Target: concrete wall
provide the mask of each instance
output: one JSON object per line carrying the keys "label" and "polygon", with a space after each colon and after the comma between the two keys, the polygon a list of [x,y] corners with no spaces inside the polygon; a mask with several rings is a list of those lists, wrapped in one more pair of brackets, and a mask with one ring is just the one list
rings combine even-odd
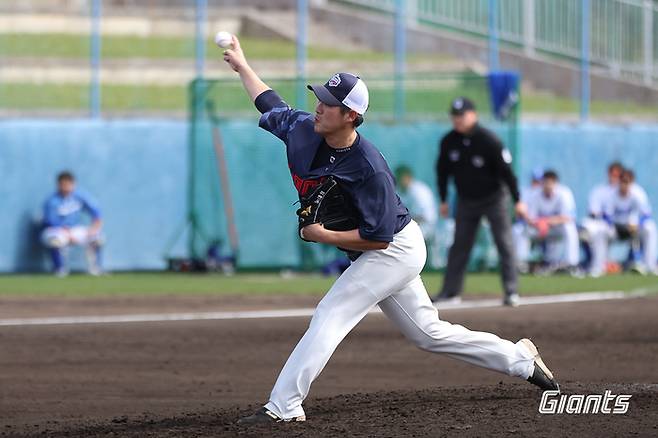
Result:
{"label": "concrete wall", "polygon": [[555,124],[524,124],[521,130],[521,177],[525,181],[529,180],[529,174],[534,166],[551,167],[559,173],[561,180],[573,190],[576,200],[579,217],[586,215],[588,193],[594,184],[605,182],[607,164],[616,159],[635,171],[638,183],[647,191],[654,210],[658,207],[658,138],[658,125],[622,125],[618,126],[597,124],[581,125]]}
{"label": "concrete wall", "polygon": [[35,222],[41,215],[41,206],[44,199],[53,192],[57,173],[64,169],[72,170],[78,179],[78,186],[92,194],[100,202],[108,238],[106,250],[107,267],[113,269],[150,269],[163,267],[162,255],[166,241],[183,221],[185,212],[187,162],[186,141],[186,123],[166,121],[73,121],[27,120],[23,121],[5,121],[0,123],[0,172],[3,181],[0,185],[0,237],[0,271],[37,270],[44,268],[44,255],[37,240]]}
{"label": "concrete wall", "polygon": [[[62,169],[70,169],[78,176],[79,186],[90,192],[99,200],[105,220],[107,237],[106,266],[110,269],[164,269],[163,255],[167,242],[184,222],[186,209],[187,147],[187,125],[182,122],[162,120],[70,121],[42,120],[0,121],[0,230],[0,272],[44,269],[47,265],[43,251],[38,243],[36,223],[43,199],[53,191],[55,174]],[[295,198],[280,141],[255,127],[255,121],[223,121],[222,128],[241,242],[240,265],[246,267],[269,266],[295,266],[301,262],[293,206]],[[592,186],[604,180],[606,165],[612,160],[619,159],[636,170],[638,181],[647,190],[654,206],[658,205],[658,125],[630,125],[626,126],[526,124],[521,126],[521,179],[525,182],[531,169],[537,166],[553,167],[574,191],[580,215],[585,213],[587,193]],[[437,151],[437,140],[448,127],[429,122],[404,125],[388,125],[371,121],[362,126],[361,133],[379,146],[392,168],[404,163],[414,166],[418,177],[435,188],[434,163]],[[181,240],[176,252],[181,253],[184,245]],[[263,211],[269,215],[266,221],[261,220]]]}

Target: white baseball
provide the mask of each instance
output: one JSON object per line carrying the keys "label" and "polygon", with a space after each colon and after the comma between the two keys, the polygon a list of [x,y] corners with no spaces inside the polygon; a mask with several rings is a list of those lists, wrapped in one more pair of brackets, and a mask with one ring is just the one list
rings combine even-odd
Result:
{"label": "white baseball", "polygon": [[214,40],[217,46],[221,48],[229,48],[232,44],[232,36],[229,32],[223,31],[219,31],[215,36]]}

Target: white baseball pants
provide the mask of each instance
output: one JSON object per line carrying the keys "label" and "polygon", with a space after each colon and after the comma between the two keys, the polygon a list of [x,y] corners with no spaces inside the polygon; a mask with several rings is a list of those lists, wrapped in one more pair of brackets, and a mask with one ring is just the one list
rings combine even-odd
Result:
{"label": "white baseball pants", "polygon": [[318,376],[341,341],[374,306],[378,305],[389,319],[396,324],[403,334],[420,348],[435,353],[443,353],[458,359],[512,376],[517,376],[526,379],[534,372],[534,360],[531,354],[523,345],[510,342],[490,333],[471,331],[464,327],[440,320],[437,312],[428,296],[419,274],[425,263],[426,251],[422,234],[417,224],[413,221],[396,235],[386,250],[365,251],[337,280],[316,308],[308,329],[291,354],[277,379],[266,408],[285,419],[304,415],[302,404],[309,392],[311,384]]}
{"label": "white baseball pants", "polygon": [[512,234],[514,239],[515,251],[517,259],[517,262],[528,262],[530,258],[532,246],[529,229],[529,227],[526,222],[517,222],[512,225]]}
{"label": "white baseball pants", "polygon": [[83,246],[93,244],[102,244],[102,235],[98,233],[94,233],[90,232],[90,228],[85,226],[75,226],[70,228],[56,227],[48,227],[42,232],[41,239],[44,245],[50,248],[63,248],[70,245],[79,245]]}
{"label": "white baseball pants", "polygon": [[658,232],[656,222],[652,219],[647,219],[640,227],[640,237],[643,250],[644,260],[645,267],[652,273],[656,273],[658,268],[657,266]]}
{"label": "white baseball pants", "polygon": [[[553,264],[564,263],[569,266],[578,266],[580,256],[578,232],[575,223],[570,222],[560,225],[552,226],[546,239],[546,248],[545,257],[546,261]],[[528,261],[531,255],[532,241],[538,239],[536,229],[522,222],[517,222],[512,227],[512,232],[514,237],[517,259],[521,262]]]}
{"label": "white baseball pants", "polygon": [[570,266],[577,266],[579,262],[579,241],[577,228],[574,222],[569,222],[551,227],[547,237],[546,250],[546,258],[549,263],[558,263],[563,262]]}
{"label": "white baseball pants", "polygon": [[[602,220],[588,218],[583,221],[583,226],[587,231],[590,237],[590,243],[592,251],[592,260],[590,274],[594,276],[605,275],[605,265],[608,258],[608,250],[609,242],[617,238],[617,236],[614,228]],[[639,235],[643,253],[643,263],[647,269],[653,273],[657,272],[658,231],[654,219],[648,219],[640,226]]]}
{"label": "white baseball pants", "polygon": [[612,229],[604,220],[589,217],[582,220],[582,226],[587,231],[591,252],[591,260],[589,272],[590,276],[598,277],[606,274],[606,264],[608,256],[608,241],[612,234]]}

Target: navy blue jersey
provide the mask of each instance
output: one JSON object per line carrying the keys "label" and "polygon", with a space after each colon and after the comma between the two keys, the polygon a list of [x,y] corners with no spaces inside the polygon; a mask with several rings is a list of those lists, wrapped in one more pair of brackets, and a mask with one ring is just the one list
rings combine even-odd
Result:
{"label": "navy blue jersey", "polygon": [[395,190],[394,178],[383,156],[368,140],[357,134],[357,138],[353,145],[345,150],[336,150],[327,163],[322,157],[326,155],[326,144],[324,138],[314,131],[314,116],[308,113],[290,108],[273,90],[268,90],[257,97],[255,103],[262,115],[259,122],[259,126],[280,138],[286,145],[288,163],[294,184],[301,197],[324,180],[327,176],[332,175],[341,183],[341,187],[347,192],[360,215],[359,235],[364,239],[391,243],[394,235],[404,228],[411,220],[408,210],[402,203]]}

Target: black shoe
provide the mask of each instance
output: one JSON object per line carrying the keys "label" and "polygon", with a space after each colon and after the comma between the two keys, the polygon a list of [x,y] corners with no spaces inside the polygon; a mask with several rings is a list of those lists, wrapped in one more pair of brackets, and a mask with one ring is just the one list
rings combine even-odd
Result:
{"label": "black shoe", "polygon": [[283,419],[271,411],[263,407],[251,415],[239,419],[237,423],[243,425],[251,425],[268,424],[282,422],[301,422],[306,420],[305,416],[294,417],[290,419]]}
{"label": "black shoe", "polygon": [[535,345],[528,339],[522,339],[520,342],[530,351],[534,358],[534,373],[526,380],[545,391],[550,390],[560,391],[559,385],[553,374],[545,364],[542,359]]}

